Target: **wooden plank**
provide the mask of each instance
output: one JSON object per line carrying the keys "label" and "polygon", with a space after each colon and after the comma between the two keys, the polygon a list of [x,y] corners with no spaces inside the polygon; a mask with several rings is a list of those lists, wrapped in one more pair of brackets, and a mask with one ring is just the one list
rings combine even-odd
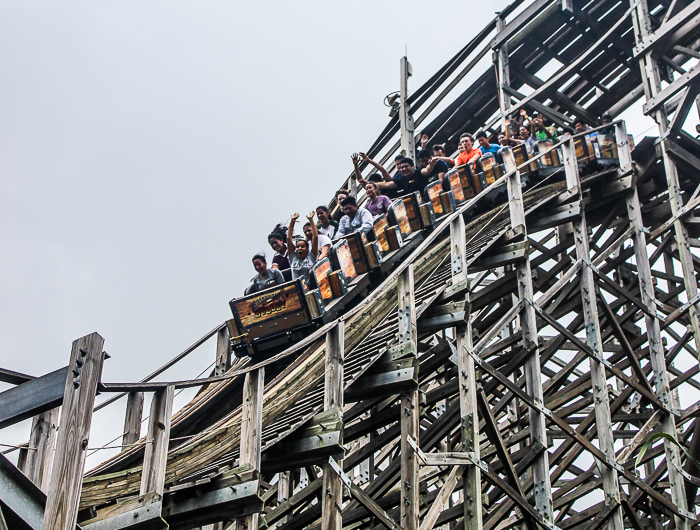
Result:
{"label": "wooden plank", "polygon": [[[243,406],[241,424],[240,459],[240,465],[250,464],[256,470],[260,470],[261,462],[262,426],[264,382],[265,368],[261,368],[246,374],[243,391]],[[248,530],[257,530],[259,525],[258,513],[254,513],[238,521]]]}
{"label": "wooden plank", "polygon": [[89,439],[92,414],[97,386],[101,376],[104,357],[102,349],[105,340],[98,334],[92,333],[73,342],[69,366],[74,366],[78,372],[77,378],[71,371],[66,378],[62,410],[55,454],[61,455],[53,463],[43,524],[43,530],[75,530],[86,454]]}
{"label": "wooden plank", "polygon": [[153,492],[162,498],[164,487],[168,448],[170,437],[170,431],[174,393],[174,386],[169,386],[154,393],[151,405],[146,443],[140,489],[140,496]]}
{"label": "wooden plank", "polygon": [[[340,411],[342,420],[342,411],[344,404],[344,323],[341,319],[336,326],[326,333],[325,361],[324,402],[324,410],[328,411],[335,409]],[[342,500],[343,486],[339,475],[333,472],[330,464],[326,462],[323,466],[322,509],[322,530],[342,530]],[[338,464],[342,466],[342,461]]]}
{"label": "wooden plank", "polygon": [[[408,442],[409,436],[419,444],[419,417],[420,411],[418,399],[418,388],[401,394],[401,411],[400,415],[401,435],[400,451],[401,455],[401,502],[400,506],[401,518],[401,526],[408,530],[418,530],[419,524],[419,467],[415,452]],[[399,334],[399,341],[410,346],[409,352],[417,353],[417,331],[415,302],[414,265],[412,264],[399,275],[398,282]]]}
{"label": "wooden plank", "polygon": [[452,468],[441,489],[437,496],[431,504],[427,514],[424,517],[419,530],[432,530],[445,504],[451,496],[458,482],[459,478],[463,473],[466,467],[465,465],[460,465]]}
{"label": "wooden plank", "polygon": [[215,375],[221,375],[226,372],[231,367],[232,357],[232,349],[230,340],[231,338],[229,327],[225,326],[218,331],[217,336],[217,347],[216,356]]}
{"label": "wooden plank", "polygon": [[122,446],[128,446],[137,442],[140,438],[144,401],[144,392],[131,392],[128,394],[122,441]]}
{"label": "wooden plank", "polygon": [[34,417],[32,425],[29,443],[26,464],[24,471],[28,478],[38,487],[43,491],[47,492],[53,458],[59,419],[59,409],[56,408]]}
{"label": "wooden plank", "polygon": [[[530,303],[533,299],[532,272],[529,259],[515,264],[519,302],[525,305],[520,312],[520,319],[522,330],[523,346],[531,352],[524,362],[527,394],[536,403],[544,403],[539,350],[538,345],[536,318],[534,309]],[[542,520],[553,522],[553,506],[550,477],[548,454],[546,450],[534,460],[532,467],[534,490],[535,508]],[[508,202],[512,228],[522,230],[523,236],[527,240],[527,232],[525,222],[525,210],[523,201],[520,174],[515,170],[507,179]],[[547,447],[545,416],[537,407],[529,407],[530,428],[530,445],[538,443]],[[567,178],[568,190],[572,189]]]}

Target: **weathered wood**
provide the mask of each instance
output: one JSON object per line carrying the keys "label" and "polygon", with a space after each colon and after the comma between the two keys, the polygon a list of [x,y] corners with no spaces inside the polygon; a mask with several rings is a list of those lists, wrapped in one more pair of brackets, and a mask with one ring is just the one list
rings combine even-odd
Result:
{"label": "weathered wood", "polygon": [[137,442],[140,438],[144,401],[145,397],[143,392],[130,392],[127,398],[127,402],[122,441],[122,446],[128,446]]}
{"label": "weathered wood", "polygon": [[[325,362],[324,401],[324,410],[338,409],[341,413],[341,421],[344,402],[344,373],[343,369],[344,349],[344,324],[342,320],[326,334]],[[343,488],[340,476],[333,471],[330,463],[325,463],[323,467],[322,520],[321,530],[342,530],[342,500]],[[342,466],[342,461],[338,464]]]}
{"label": "weathered wood", "polygon": [[[651,315],[656,313],[656,303],[653,288],[653,282],[646,247],[646,238],[641,228],[643,224],[637,189],[635,188],[626,201],[628,215],[630,224],[634,228],[632,233],[642,300]],[[668,407],[672,407],[672,401],[670,393],[669,378],[665,360],[665,354],[661,337],[660,326],[658,319],[652,318],[649,314],[645,314],[651,364],[655,377],[655,388],[656,394],[662,403]],[[668,466],[669,481],[671,485],[671,497],[680,511],[687,512],[687,505],[684,481],[680,471],[681,467],[680,451],[677,446],[665,439],[664,444],[666,459],[672,464]],[[660,422],[662,431],[678,439],[674,416],[666,413]],[[676,524],[679,529],[687,530],[690,525],[688,520],[682,517],[676,517]],[[688,292],[689,298],[692,293]]]}
{"label": "weathered wood", "polygon": [[59,418],[59,409],[57,408],[34,417],[32,424],[30,437],[25,466],[23,470],[29,479],[38,487],[46,492],[48,488],[53,457]]}
{"label": "weathered wood", "polygon": [[[401,454],[401,526],[406,530],[418,530],[419,524],[419,467],[415,452],[408,442],[408,436],[419,443],[419,417],[418,388],[401,394],[401,410],[400,414],[401,436],[400,450]],[[399,330],[400,342],[408,343],[411,352],[417,352],[417,329],[415,307],[415,296],[414,267],[411,265],[400,274],[398,282]]]}
{"label": "weathered wood", "polygon": [[[243,406],[241,424],[240,463],[252,465],[253,469],[259,470],[261,465],[262,422],[263,408],[264,377],[265,371],[263,367],[255,371],[246,374],[243,391]],[[259,522],[258,513],[254,513],[237,522],[241,524],[248,530],[257,530]]]}
{"label": "weathered wood", "polygon": [[217,332],[217,347],[216,356],[215,375],[221,375],[228,371],[231,366],[232,359],[231,336],[228,326],[224,326]]}
{"label": "weathered wood", "polygon": [[102,349],[105,340],[95,332],[73,342],[69,367],[75,367],[78,373],[76,378],[71,371],[66,378],[62,410],[56,448],[57,457],[53,463],[43,524],[43,530],[75,530],[81,491],[81,484],[89,438],[96,389],[101,376],[104,357]]}
{"label": "weathered wood", "polygon": [[451,496],[457,484],[459,479],[466,467],[463,465],[453,467],[445,481],[440,491],[435,499],[432,503],[420,526],[420,530],[431,530],[433,529],[444,506]]}
{"label": "weathered wood", "polygon": [[[581,287],[581,300],[586,331],[586,343],[597,356],[589,357],[593,396],[595,404],[596,424],[599,447],[609,459],[614,460],[615,451],[605,369],[602,363],[597,357],[604,357],[603,344],[597,310],[593,272],[588,264],[590,260],[590,252],[586,216],[585,212],[581,212],[580,216],[573,220],[574,237],[577,260],[585,264],[579,271],[579,280]],[[620,503],[620,487],[617,469],[604,467],[601,470],[606,506],[613,509],[608,526],[609,530],[623,530],[623,518]],[[568,188],[580,194],[580,183],[573,139],[567,139],[562,145],[565,173]]]}
{"label": "weathered wood", "polygon": [[164,487],[168,448],[170,437],[170,431],[174,393],[174,386],[169,386],[162,390],[154,393],[151,405],[141,481],[140,494],[142,496],[153,492],[162,498]]}

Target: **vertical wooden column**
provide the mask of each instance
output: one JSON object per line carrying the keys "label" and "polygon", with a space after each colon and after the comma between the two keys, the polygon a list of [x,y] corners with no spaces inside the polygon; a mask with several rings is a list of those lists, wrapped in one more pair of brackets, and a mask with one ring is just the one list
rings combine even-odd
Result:
{"label": "vertical wooden column", "polygon": [[[418,387],[401,394],[400,422],[401,434],[400,450],[401,454],[401,526],[406,530],[419,530],[419,467],[415,451],[408,442],[408,436],[419,444],[419,416]],[[415,307],[414,272],[413,263],[399,274],[398,286],[399,336],[401,341],[405,341],[410,346],[404,351],[411,351],[412,356],[417,354],[417,329]]]}
{"label": "vertical wooden column", "polygon": [[69,372],[67,377],[55,453],[60,455],[53,463],[42,529],[47,530],[75,530],[82,483],[82,478],[89,438],[92,415],[97,385],[100,380],[104,358],[102,351],[104,340],[98,333],[92,333],[73,342],[69,366],[76,372]]}
{"label": "vertical wooden column", "polygon": [[25,463],[22,469],[26,476],[39,488],[46,492],[48,487],[56,440],[56,436],[59,418],[59,407],[38,415],[33,418],[29,443]]}
{"label": "vertical wooden column", "polygon": [[[666,176],[672,215],[676,217],[684,207],[676,164],[667,151],[665,137],[669,131],[669,126],[665,105],[660,105],[653,116],[658,126],[659,137],[662,141],[662,155]],[[674,222],[674,230],[677,248],[682,268],[684,283],[688,299],[695,297],[698,291],[688,233],[687,229],[681,219],[677,218]],[[640,56],[639,61],[645,94],[647,101],[657,95],[662,90],[657,60],[649,52]],[[636,8],[632,14],[632,18],[637,45],[652,34],[651,20],[646,0],[629,0],[632,5],[636,4]],[[694,336],[696,350],[700,356],[700,303],[695,303],[689,308],[688,316]],[[663,23],[659,31],[663,30]]]}
{"label": "vertical wooden column", "polygon": [[[262,417],[264,385],[264,368],[260,368],[246,374],[243,392],[240,455],[240,465],[249,464],[259,471],[261,466],[261,451]],[[241,518],[244,530],[258,530],[258,513]]]}
{"label": "vertical wooden column", "polygon": [[401,140],[401,149],[405,156],[415,160],[415,128],[413,119],[407,102],[408,92],[407,84],[409,75],[409,65],[407,57],[403,56],[400,61],[400,97],[399,101],[400,105],[399,111]]}
{"label": "vertical wooden column", "polygon": [[216,358],[215,375],[223,375],[231,366],[231,359],[232,351],[230,338],[231,338],[230,332],[228,326],[223,326],[217,334],[217,351]]}
{"label": "vertical wooden column", "polygon": [[[531,353],[526,359],[524,365],[526,380],[526,390],[536,404],[543,405],[543,391],[541,381],[541,371],[535,312],[534,307],[527,302],[520,312],[520,317],[524,347],[531,349]],[[544,520],[553,522],[553,505],[549,469],[548,452],[544,451],[532,462],[535,508]],[[520,176],[518,171],[514,171],[509,177],[507,182],[511,227],[515,233],[520,233],[526,241],[527,234]],[[519,300],[533,302],[533,288],[530,261],[526,259],[516,263],[516,276]],[[530,444],[540,443],[543,447],[547,447],[545,414],[537,408],[529,408],[530,426]]]}
{"label": "vertical wooden column", "polygon": [[[510,95],[506,89],[510,87],[509,61],[508,48],[507,42],[504,42],[495,52],[496,63],[498,78],[498,86],[499,104],[502,115],[502,131],[505,132],[507,116],[507,111],[511,108]],[[497,34],[505,29],[505,19],[499,15],[497,18]]]}
{"label": "vertical wooden column", "polygon": [[[456,347],[458,363],[459,400],[460,408],[462,443],[462,451],[473,453],[476,459],[480,459],[479,424],[477,409],[477,384],[474,360],[469,353],[472,347],[471,316],[467,325],[456,327]],[[473,464],[465,467],[463,476],[464,512],[464,530],[481,530],[483,526],[483,514],[481,498],[481,469]],[[451,222],[450,231],[452,266],[452,278],[453,284],[467,279],[465,223],[461,215]],[[467,293],[467,304],[469,297]]]}
{"label": "vertical wooden column", "polygon": [[174,386],[170,385],[163,389],[155,392],[151,405],[141,481],[140,488],[140,496],[153,492],[162,497],[164,488],[167,459],[174,393]]}
{"label": "vertical wooden column", "polygon": [[[640,206],[636,186],[626,202],[631,228],[642,301],[652,315],[656,314],[657,310],[652,277],[646,246],[646,238],[642,229],[643,225]],[[658,319],[645,314],[650,358],[654,375],[654,384],[655,392],[661,402],[669,408],[673,408],[669,377],[665,361],[665,356]],[[681,457],[679,448],[668,440],[664,440],[664,444],[667,467],[672,499],[681,513],[688,513],[688,508],[684,480],[680,471],[681,467]],[[666,413],[660,423],[662,431],[678,439],[674,417]],[[688,530],[692,523],[684,517],[675,517],[676,528],[680,530]]]}
{"label": "vertical wooden column", "polygon": [[[615,461],[615,450],[605,368],[601,361],[604,355],[600,326],[596,305],[595,285],[592,268],[584,264],[580,269],[579,275],[587,344],[601,360],[589,358],[599,448],[611,461]],[[623,530],[623,517],[620,501],[620,485],[617,471],[604,465],[600,466],[606,505],[615,505],[616,509],[608,520],[607,527],[611,530]],[[581,201],[580,183],[573,139],[569,137],[562,144],[565,174],[569,189],[576,191],[575,199]],[[585,213],[582,208],[580,217],[573,220],[574,236],[577,259],[590,263],[590,254],[587,225]]]}
{"label": "vertical wooden column", "polygon": [[128,395],[126,409],[122,441],[123,446],[131,445],[137,442],[140,437],[143,412],[144,402],[144,392],[130,392]]}
{"label": "vertical wooden column", "polygon": [[[325,361],[324,410],[338,408],[342,416],[344,401],[344,322],[340,319],[336,325],[326,333]],[[331,467],[329,463],[323,464],[322,521],[321,530],[342,530],[342,507],[343,485],[339,475]]]}
{"label": "vertical wooden column", "polygon": [[[277,493],[278,503],[284,502],[290,498],[292,490],[291,484],[292,478],[290,471],[279,472],[278,479],[278,491]],[[279,527],[283,525],[287,521],[287,517],[285,516],[278,522],[276,526]]]}

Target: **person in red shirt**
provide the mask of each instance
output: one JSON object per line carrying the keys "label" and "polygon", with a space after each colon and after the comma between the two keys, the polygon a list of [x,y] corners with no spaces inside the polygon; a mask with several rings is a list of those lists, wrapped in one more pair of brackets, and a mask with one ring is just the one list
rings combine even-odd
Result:
{"label": "person in red shirt", "polygon": [[482,151],[478,148],[473,148],[474,139],[469,133],[463,133],[460,137],[460,144],[465,150],[459,154],[456,160],[456,164],[459,166],[473,161],[482,156]]}

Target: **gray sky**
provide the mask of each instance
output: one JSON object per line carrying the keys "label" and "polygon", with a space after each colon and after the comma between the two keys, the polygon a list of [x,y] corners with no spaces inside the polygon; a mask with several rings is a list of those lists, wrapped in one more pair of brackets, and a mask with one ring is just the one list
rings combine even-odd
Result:
{"label": "gray sky", "polygon": [[[228,300],[240,294],[254,273],[249,257],[262,248],[271,254],[265,238],[272,226],[296,210],[303,214],[326,202],[351,170],[350,153],[367,149],[389,119],[382,98],[398,88],[399,60],[407,46],[414,73],[409,86],[416,89],[478,32],[508,1],[480,2],[478,8],[463,1],[415,2],[103,2],[0,1],[0,366],[39,376],[67,364],[72,340],[97,330],[113,358],[105,364],[104,381],[137,381],[230,316]],[[107,441],[121,432],[122,406],[96,414],[90,447]],[[193,377],[215,358],[211,343],[166,376],[168,380]],[[19,443],[28,437],[27,423],[2,431],[2,443]],[[491,65],[489,53],[482,66],[464,80],[467,84]]]}
{"label": "gray sky", "polygon": [[[326,201],[351,170],[350,153],[368,148],[389,118],[382,98],[398,89],[399,61],[406,47],[415,72],[409,84],[415,90],[489,21],[507,1],[485,2],[480,10],[465,9],[465,2],[181,2],[44,2],[0,1],[0,366],[40,376],[67,363],[72,340],[97,330],[106,339],[105,348],[112,356],[104,368],[105,381],[137,381],[229,316],[228,300],[240,294],[254,273],[249,256],[267,247],[266,236],[272,226],[296,211],[305,213]],[[122,427],[122,411],[96,414],[91,447]],[[171,373],[167,379],[195,376],[214,359],[213,343]],[[2,443],[15,443],[27,438],[27,424],[2,431]]]}

